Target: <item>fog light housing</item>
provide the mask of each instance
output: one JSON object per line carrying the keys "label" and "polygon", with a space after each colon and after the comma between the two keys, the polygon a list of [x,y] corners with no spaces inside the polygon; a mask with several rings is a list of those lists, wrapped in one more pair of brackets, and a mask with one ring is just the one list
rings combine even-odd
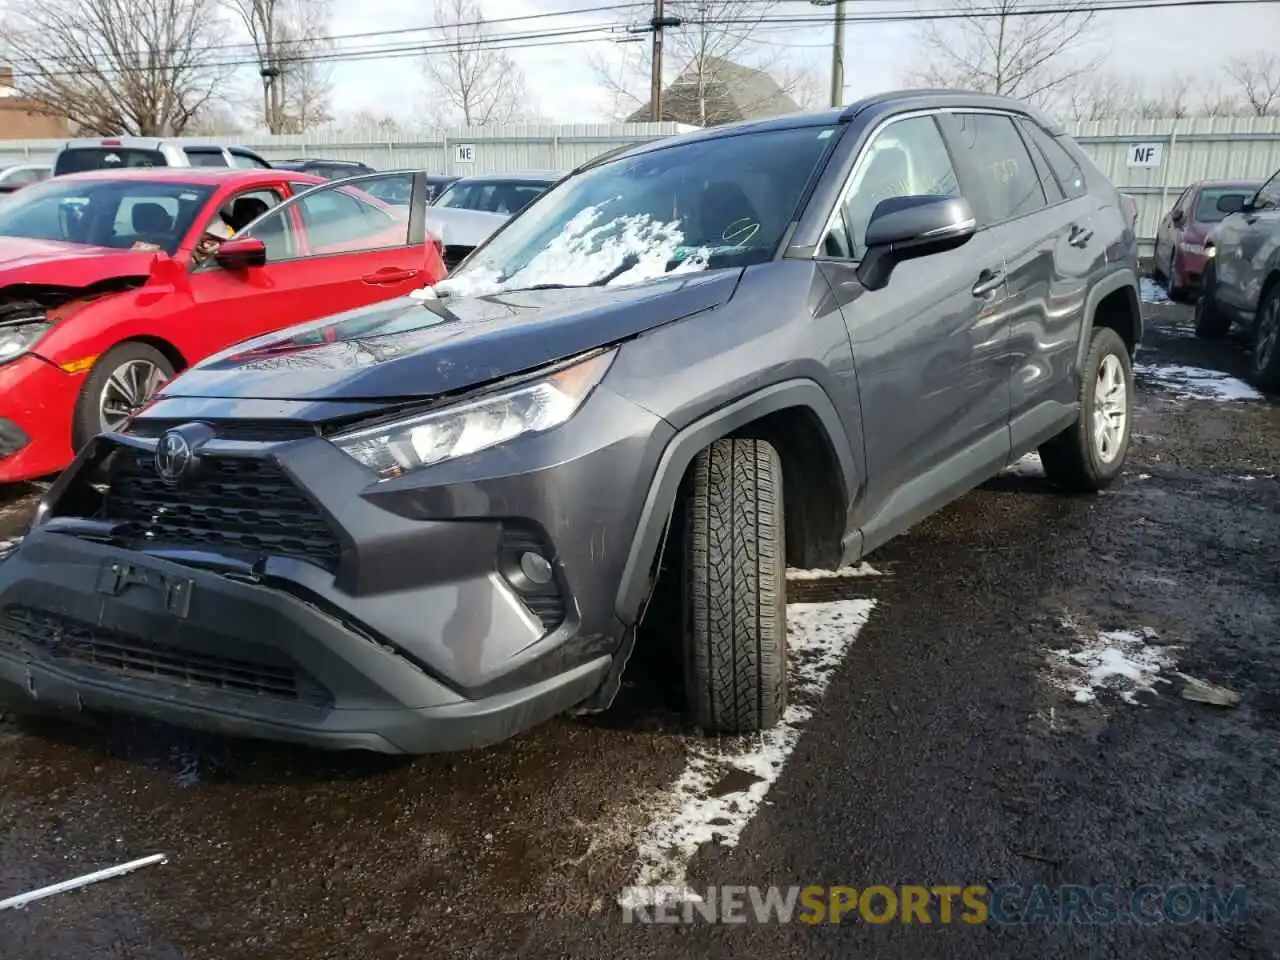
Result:
{"label": "fog light housing", "polygon": [[550,562],[538,553],[526,552],[521,556],[519,565],[521,571],[528,580],[540,587],[551,583],[553,576],[553,570]]}

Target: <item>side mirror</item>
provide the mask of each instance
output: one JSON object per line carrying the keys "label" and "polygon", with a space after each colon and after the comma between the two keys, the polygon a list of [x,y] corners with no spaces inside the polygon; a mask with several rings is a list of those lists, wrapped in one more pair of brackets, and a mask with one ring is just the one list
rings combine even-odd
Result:
{"label": "side mirror", "polygon": [[228,270],[240,270],[266,265],[267,251],[264,241],[254,237],[226,239],[218,248],[214,258],[219,265]]}
{"label": "side mirror", "polygon": [[866,253],[859,266],[859,281],[869,289],[878,289],[886,284],[894,267],[900,262],[953,249],[965,243],[977,231],[976,219],[966,199],[931,195],[889,198],[882,201],[875,207],[866,231]]}
{"label": "side mirror", "polygon": [[1253,212],[1256,208],[1257,193],[1253,195],[1243,198],[1240,207],[1234,212],[1248,213]]}
{"label": "side mirror", "polygon": [[1176,209],[1170,212],[1170,221],[1175,226],[1181,226],[1185,219],[1185,213],[1180,209]]}

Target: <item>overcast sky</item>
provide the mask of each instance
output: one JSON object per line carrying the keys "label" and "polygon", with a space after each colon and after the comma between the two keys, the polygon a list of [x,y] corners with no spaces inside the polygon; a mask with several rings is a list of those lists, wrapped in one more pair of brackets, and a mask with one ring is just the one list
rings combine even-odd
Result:
{"label": "overcast sky", "polygon": [[[1221,8],[1190,7],[1103,13],[1096,17],[1089,53],[1105,55],[1110,69],[1141,76],[1154,85],[1173,68],[1205,76],[1229,56],[1270,45],[1273,50],[1280,33],[1280,2]],[[552,122],[586,122],[605,119],[610,98],[599,85],[588,60],[594,56],[620,55],[618,45],[605,40],[598,43],[511,51],[524,73],[534,109]],[[846,30],[845,101],[903,84],[903,75],[913,61],[917,24],[865,24],[851,23]],[[342,113],[365,109],[411,118],[425,103],[420,67],[411,59],[339,64],[333,72],[336,111]],[[628,23],[639,23],[650,14],[646,6],[618,10],[618,0],[480,0],[485,17],[490,20],[593,7],[600,12],[494,25],[493,32],[565,29],[595,25],[617,27],[622,36]],[[362,0],[358,3],[337,2],[333,33],[339,35],[386,29],[423,27],[430,19],[424,4],[405,0]],[[820,90],[827,89],[831,30],[829,22],[798,28],[772,25],[760,37],[788,52],[793,64],[813,64]],[[861,0],[847,5],[852,15],[879,10],[939,9],[948,5],[947,0]],[[798,0],[779,0],[769,14],[829,18],[831,10]],[[341,42],[344,46],[401,42],[381,37]],[[405,39],[414,40],[427,35],[411,34]]]}

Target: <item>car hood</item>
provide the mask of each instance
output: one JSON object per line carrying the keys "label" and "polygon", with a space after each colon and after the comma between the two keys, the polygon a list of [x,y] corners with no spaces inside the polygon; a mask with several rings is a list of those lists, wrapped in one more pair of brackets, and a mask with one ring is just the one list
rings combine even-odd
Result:
{"label": "car hood", "polygon": [[621,340],[684,317],[722,305],[730,299],[743,270],[737,268],[685,274],[626,286],[516,291],[469,298],[428,299],[404,297],[251,340],[209,358],[170,382],[162,391],[164,396],[316,400],[389,400],[440,396],[531,370]]}
{"label": "car hood", "polygon": [[0,286],[21,283],[44,283],[76,287],[88,285],[116,277],[149,275],[158,254],[153,250],[125,250],[52,241],[0,236]]}
{"label": "car hood", "polygon": [[425,224],[427,232],[440,239],[443,244],[474,247],[480,244],[509,219],[509,215],[469,209],[429,207],[425,213]]}

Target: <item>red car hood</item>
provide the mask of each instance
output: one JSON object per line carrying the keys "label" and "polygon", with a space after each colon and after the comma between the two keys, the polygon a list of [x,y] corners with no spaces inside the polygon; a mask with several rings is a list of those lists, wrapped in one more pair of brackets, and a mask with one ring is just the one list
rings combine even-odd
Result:
{"label": "red car hood", "polygon": [[148,275],[157,256],[155,250],[121,250],[94,246],[24,238],[0,237],[0,287],[16,283],[47,283],[61,286],[80,287],[115,277]]}

